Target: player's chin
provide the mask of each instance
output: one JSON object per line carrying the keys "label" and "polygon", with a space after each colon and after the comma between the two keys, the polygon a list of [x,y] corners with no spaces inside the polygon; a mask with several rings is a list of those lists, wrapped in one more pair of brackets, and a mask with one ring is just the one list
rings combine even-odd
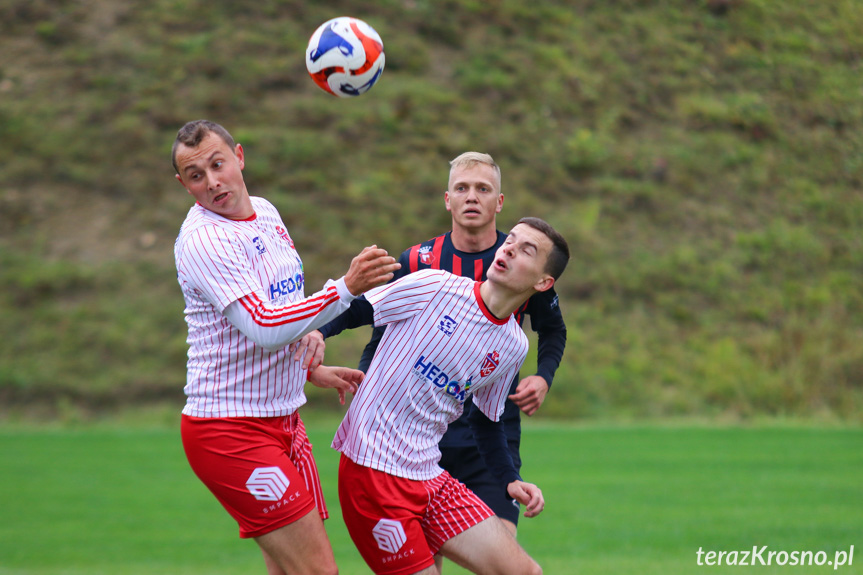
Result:
{"label": "player's chin", "polygon": [[495,280],[502,278],[506,270],[493,265],[488,268],[487,274],[487,278]]}

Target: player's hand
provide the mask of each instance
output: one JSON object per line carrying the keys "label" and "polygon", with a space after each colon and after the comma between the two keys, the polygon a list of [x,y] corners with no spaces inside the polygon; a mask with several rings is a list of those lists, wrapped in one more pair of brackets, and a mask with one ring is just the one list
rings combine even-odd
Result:
{"label": "player's hand", "polygon": [[516,393],[507,397],[528,416],[534,415],[544,401],[549,389],[547,382],[540,376],[534,375],[523,378],[519,383],[516,389]]}
{"label": "player's hand", "polygon": [[507,493],[518,502],[525,506],[525,517],[534,517],[540,514],[544,508],[544,499],[540,488],[533,484],[518,480],[510,483],[507,487]]}
{"label": "player's hand", "polygon": [[352,261],[349,269],[344,278],[347,287],[351,294],[357,296],[372,288],[389,282],[394,276],[394,272],[402,266],[383,249],[373,245],[365,248]]}
{"label": "player's hand", "polygon": [[321,365],[308,373],[308,377],[309,381],[318,387],[325,388],[332,388],[337,390],[341,404],[344,405],[346,392],[355,393],[364,377],[364,373],[359,370],[343,367],[338,367]]}
{"label": "player's hand", "polygon": [[325,341],[320,331],[314,330],[289,346],[289,351],[293,352],[293,360],[298,361],[303,360],[302,367],[311,371],[320,366],[323,360],[326,346]]}

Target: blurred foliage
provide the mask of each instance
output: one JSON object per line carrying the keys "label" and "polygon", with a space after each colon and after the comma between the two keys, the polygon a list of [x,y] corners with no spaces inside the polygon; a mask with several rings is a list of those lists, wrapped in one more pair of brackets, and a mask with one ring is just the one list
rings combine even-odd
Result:
{"label": "blurred foliage", "polygon": [[[862,4],[851,0],[818,3],[801,0],[653,1],[381,0],[373,4],[348,2],[154,0],[146,3],[7,0],[0,2],[0,282],[0,397],[7,410],[33,404],[109,406],[168,398],[182,404],[185,345],[181,295],[175,281],[171,244],[191,201],[173,179],[168,153],[177,129],[188,120],[204,117],[223,123],[246,149],[248,188],[278,206],[304,258],[309,290],[340,274],[363,245],[377,243],[394,253],[448,229],[443,197],[450,159],[469,148],[489,152],[501,163],[506,201],[499,225],[505,230],[524,214],[545,217],[570,239],[574,258],[558,287],[570,332],[567,352],[543,413],[568,418],[694,416],[733,418],[769,415],[863,422],[863,197]],[[378,85],[367,95],[347,101],[327,96],[310,81],[304,69],[305,42],[319,23],[342,14],[366,19],[384,38],[388,65]],[[368,332],[360,331],[330,343],[329,362],[354,365]],[[312,402],[331,402],[312,389]]]}

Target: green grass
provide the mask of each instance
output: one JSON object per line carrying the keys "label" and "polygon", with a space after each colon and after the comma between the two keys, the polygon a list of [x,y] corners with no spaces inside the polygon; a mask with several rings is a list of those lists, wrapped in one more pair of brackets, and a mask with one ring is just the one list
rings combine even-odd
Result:
{"label": "green grass", "polygon": [[[742,550],[764,545],[775,551],[825,551],[832,560],[835,551],[858,547],[854,565],[839,572],[860,573],[863,560],[863,491],[859,488],[863,471],[863,432],[860,428],[668,426],[572,426],[563,424],[529,423],[524,434],[525,477],[542,486],[548,506],[539,518],[521,521],[519,540],[550,574],[688,574],[696,571],[696,550]],[[5,425],[0,432],[0,575],[118,575],[263,573],[263,565],[254,543],[237,539],[236,527],[187,467],[175,426],[124,428],[105,424],[63,429]],[[308,418],[332,517],[326,524],[343,575],[368,573],[341,523],[335,491],[337,454],[328,447],[336,420]],[[826,572],[830,567],[772,567],[712,567],[710,572],[805,573]],[[446,573],[463,573],[449,563]]]}

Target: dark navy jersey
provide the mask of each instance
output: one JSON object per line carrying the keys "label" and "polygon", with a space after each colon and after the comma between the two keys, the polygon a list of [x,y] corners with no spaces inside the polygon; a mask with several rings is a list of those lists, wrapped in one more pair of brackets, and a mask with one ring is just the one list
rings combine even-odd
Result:
{"label": "dark navy jersey", "polygon": [[[486,280],[486,272],[493,261],[497,250],[505,241],[507,234],[498,231],[495,245],[481,252],[471,253],[459,251],[453,246],[450,232],[414,246],[404,251],[399,258],[401,268],[395,272],[394,281],[407,274],[423,269],[441,269],[480,281]],[[566,328],[559,306],[557,293],[553,289],[535,294],[515,313],[520,325],[527,314],[531,319],[531,327],[537,334],[537,375],[541,375],[550,386],[561,360],[566,342]],[[459,419],[451,423],[440,444],[442,446],[469,445],[475,443],[468,420],[474,404],[468,399],[464,404],[464,412]],[[508,399],[502,419],[508,439],[517,441],[520,437],[520,409]],[[367,371],[385,327],[375,327],[370,342],[365,347],[359,366],[363,373]],[[342,318],[338,318],[320,330],[326,338],[335,335],[347,327]],[[514,393],[520,378],[517,374],[511,385],[510,393]]]}

